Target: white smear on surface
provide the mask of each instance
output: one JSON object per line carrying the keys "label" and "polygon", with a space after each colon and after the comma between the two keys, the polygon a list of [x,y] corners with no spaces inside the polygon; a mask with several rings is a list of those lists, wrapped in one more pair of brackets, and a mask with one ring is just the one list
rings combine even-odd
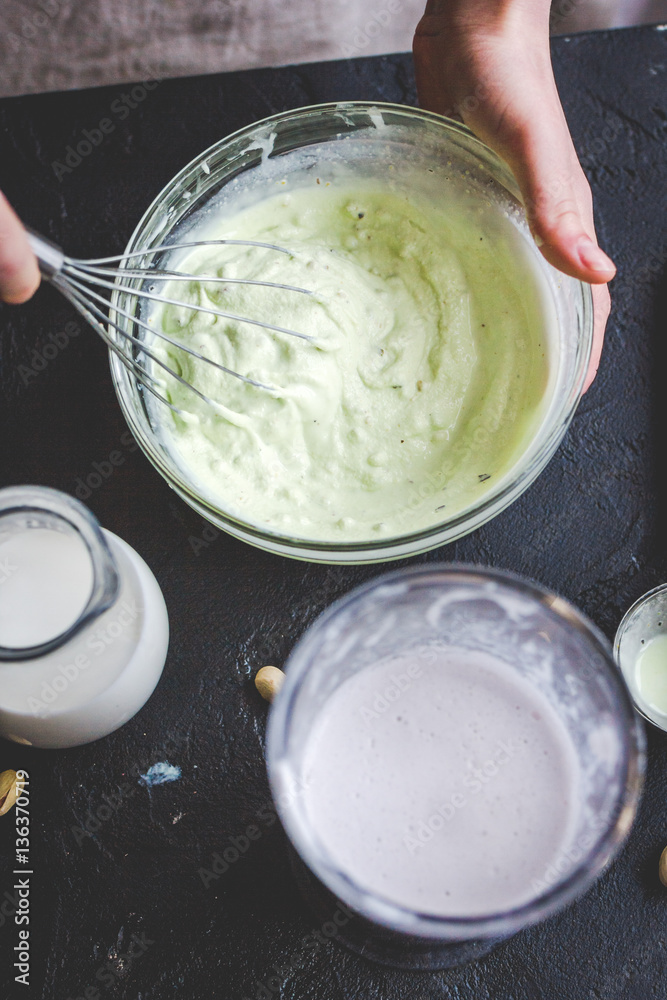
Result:
{"label": "white smear on surface", "polygon": [[371,121],[376,129],[380,130],[385,128],[386,124],[383,118],[381,111],[378,109],[373,109],[368,111],[368,116]]}
{"label": "white smear on surface", "polygon": [[141,783],[145,784],[148,788],[155,786],[175,781],[180,778],[182,773],[180,767],[172,765],[167,762],[159,762],[150,767],[146,774],[140,775]]}
{"label": "white smear on surface", "polygon": [[249,151],[254,149],[261,151],[261,163],[264,164],[266,163],[273,150],[275,140],[277,136],[277,132],[271,132],[266,136],[259,136],[250,144],[245,148]]}

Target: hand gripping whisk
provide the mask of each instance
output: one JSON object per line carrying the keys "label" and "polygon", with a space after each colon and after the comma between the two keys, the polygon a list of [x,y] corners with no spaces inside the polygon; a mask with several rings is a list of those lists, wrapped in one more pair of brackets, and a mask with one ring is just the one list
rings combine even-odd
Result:
{"label": "hand gripping whisk", "polygon": [[[172,409],[179,412],[156,387],[160,383],[138,358],[146,356],[172,377],[195,393],[205,402],[215,406],[215,402],[188,381],[150,348],[145,340],[125,330],[113,316],[122,316],[141,329],[194,357],[250,385],[273,392],[275,387],[258,381],[230,369],[153,327],[137,315],[110,301],[109,292],[114,290],[134,299],[135,305],[141,300],[176,306],[252,325],[312,342],[314,337],[281,326],[211,307],[184,302],[157,294],[147,282],[155,279],[174,281],[259,285],[311,296],[312,291],[300,287],[262,280],[199,275],[144,266],[125,266],[125,262],[162,252],[211,246],[254,246],[292,255],[291,251],[273,244],[247,240],[207,240],[164,245],[113,256],[88,260],[69,258],[57,245],[28,229],[30,246],[37,258],[41,274],[65,296],[100,336],[107,346],[153,395]],[[118,342],[107,327],[112,327],[122,339]],[[143,279],[143,283],[135,288],[137,279]],[[139,352],[132,355],[133,346]]]}

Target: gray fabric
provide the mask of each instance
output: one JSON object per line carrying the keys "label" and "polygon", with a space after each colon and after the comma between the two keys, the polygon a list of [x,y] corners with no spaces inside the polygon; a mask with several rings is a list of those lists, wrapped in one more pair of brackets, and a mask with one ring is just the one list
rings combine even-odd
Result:
{"label": "gray fabric", "polygon": [[[88,87],[166,76],[170,77],[409,50],[413,31],[426,0],[256,0],[69,0],[5,0],[0,7],[0,96]],[[553,0],[552,31],[558,33],[667,19],[667,0]]]}

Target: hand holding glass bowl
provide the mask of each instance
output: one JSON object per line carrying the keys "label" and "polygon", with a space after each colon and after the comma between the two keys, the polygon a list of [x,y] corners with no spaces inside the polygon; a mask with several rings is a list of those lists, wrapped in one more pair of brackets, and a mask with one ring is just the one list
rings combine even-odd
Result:
{"label": "hand holding glass bowl", "polygon": [[[237,492],[225,494],[229,466],[205,480],[188,459],[198,451],[194,446],[178,454],[170,415],[158,409],[116,358],[111,359],[112,376],[121,405],[133,432],[148,457],[178,493],[207,519],[239,538],[283,555],[320,562],[374,562],[415,554],[462,536],[497,514],[523,492],[545,466],[563,436],[580,396],[591,351],[592,317],[590,287],[555,270],[540,256],[530,236],[513,178],[502,162],[464,127],[431,114],[398,106],[351,103],[324,105],[278,115],[236,133],[200,155],[173,180],[149,208],[130,241],[127,252],[146,248],[146,265],[169,266],[169,252],[150,255],[151,248],[184,240],[218,213],[223,221],[243,209],[256,212],[278,190],[299,194],[308,185],[334,190],[347,184],[374,184],[405,201],[438,211],[468,212],[478,243],[502,230],[505,254],[515,253],[517,272],[529,266],[535,280],[525,297],[544,295],[547,382],[532,415],[516,438],[520,445],[494,477],[480,467],[465,497],[452,503],[450,489],[456,494],[457,478],[443,464],[424,477],[423,466],[397,474],[391,487],[400,490],[402,518],[394,531],[383,528],[381,515],[366,535],[300,530],[292,523],[287,531],[254,514]],[[479,404],[474,395],[461,401],[470,408],[462,450],[475,454],[476,442],[491,435],[491,425],[502,425],[504,417],[473,412]],[[133,302],[118,289],[113,301],[128,332],[138,333],[131,319],[122,319],[121,308],[132,314]],[[377,458],[381,476],[391,477],[398,466],[393,454]],[[358,496],[365,500],[376,488],[377,474],[369,467],[370,489]],[[336,511],[342,524],[355,510]],[[258,440],[250,434],[243,458]],[[499,389],[491,378],[487,397]],[[421,389],[421,377],[416,375],[416,393]],[[426,451],[434,437],[423,438]],[[478,338],[472,352],[484,344]],[[272,238],[280,245],[280,231]]]}

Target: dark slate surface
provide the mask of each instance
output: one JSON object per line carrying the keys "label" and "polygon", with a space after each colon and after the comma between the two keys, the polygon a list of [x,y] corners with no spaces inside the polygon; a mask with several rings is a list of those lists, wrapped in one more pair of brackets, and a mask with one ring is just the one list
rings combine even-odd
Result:
{"label": "dark slate surface", "polygon": [[[263,662],[281,662],[304,629],[330,601],[381,570],[377,568],[333,568],[289,562],[221,536],[195,554],[190,539],[202,537],[204,525],[171,491],[138,451],[129,451],[102,344],[85,329],[32,377],[28,373],[52,334],[76,317],[52,289],[44,288],[30,305],[2,309],[2,484],[34,482],[69,491],[115,448],[126,460],[87,502],[104,525],[123,536],[148,560],[164,590],[174,634],[164,677],[148,706],[118,733],[87,747],[55,753],[0,744],[0,767],[25,767],[31,774],[34,862],[32,987],[16,995],[58,1000],[99,994],[105,1000],[221,1000],[268,995],[273,962],[295,966],[280,982],[280,996],[292,1000],[336,1000],[340,998],[648,1000],[666,995],[667,892],[655,877],[658,854],[667,841],[667,738],[652,730],[648,779],[640,817],[624,852],[585,897],[560,915],[518,936],[475,965],[436,974],[410,974],[374,967],[331,942],[304,949],[303,938],[318,929],[294,891],[280,829],[260,823],[263,835],[228,872],[205,889],[197,872],[256,819],[269,794],[262,760],[266,707],[253,690],[251,675]],[[576,602],[611,638],[626,606],[648,588],[666,579],[665,488],[659,476],[667,425],[665,327],[659,316],[667,301],[664,240],[667,34],[648,28],[555,41],[555,61],[567,115],[595,189],[600,236],[620,268],[613,290],[615,306],[599,378],[582,403],[564,443],[541,478],[512,508],[467,539],[414,561],[457,560],[506,567],[535,578]],[[6,100],[0,104],[0,184],[29,223],[57,239],[73,254],[96,255],[120,251],[148,202],[193,155],[234,129],[276,111],[320,101],[355,98],[415,103],[411,59],[400,56],[163,82],[121,120],[116,102],[130,87]],[[60,182],[50,166],[107,117],[114,131]],[[182,780],[147,791],[131,773],[165,759],[182,767]],[[0,818],[1,892],[12,885],[12,822]],[[119,796],[112,816],[80,843],[74,831],[110,796]],[[123,959],[134,933],[145,938],[145,951],[131,963]],[[9,921],[0,930],[2,945],[12,948],[17,930]],[[7,996],[13,974],[3,957],[1,995]],[[118,793],[127,780],[133,794]]]}

